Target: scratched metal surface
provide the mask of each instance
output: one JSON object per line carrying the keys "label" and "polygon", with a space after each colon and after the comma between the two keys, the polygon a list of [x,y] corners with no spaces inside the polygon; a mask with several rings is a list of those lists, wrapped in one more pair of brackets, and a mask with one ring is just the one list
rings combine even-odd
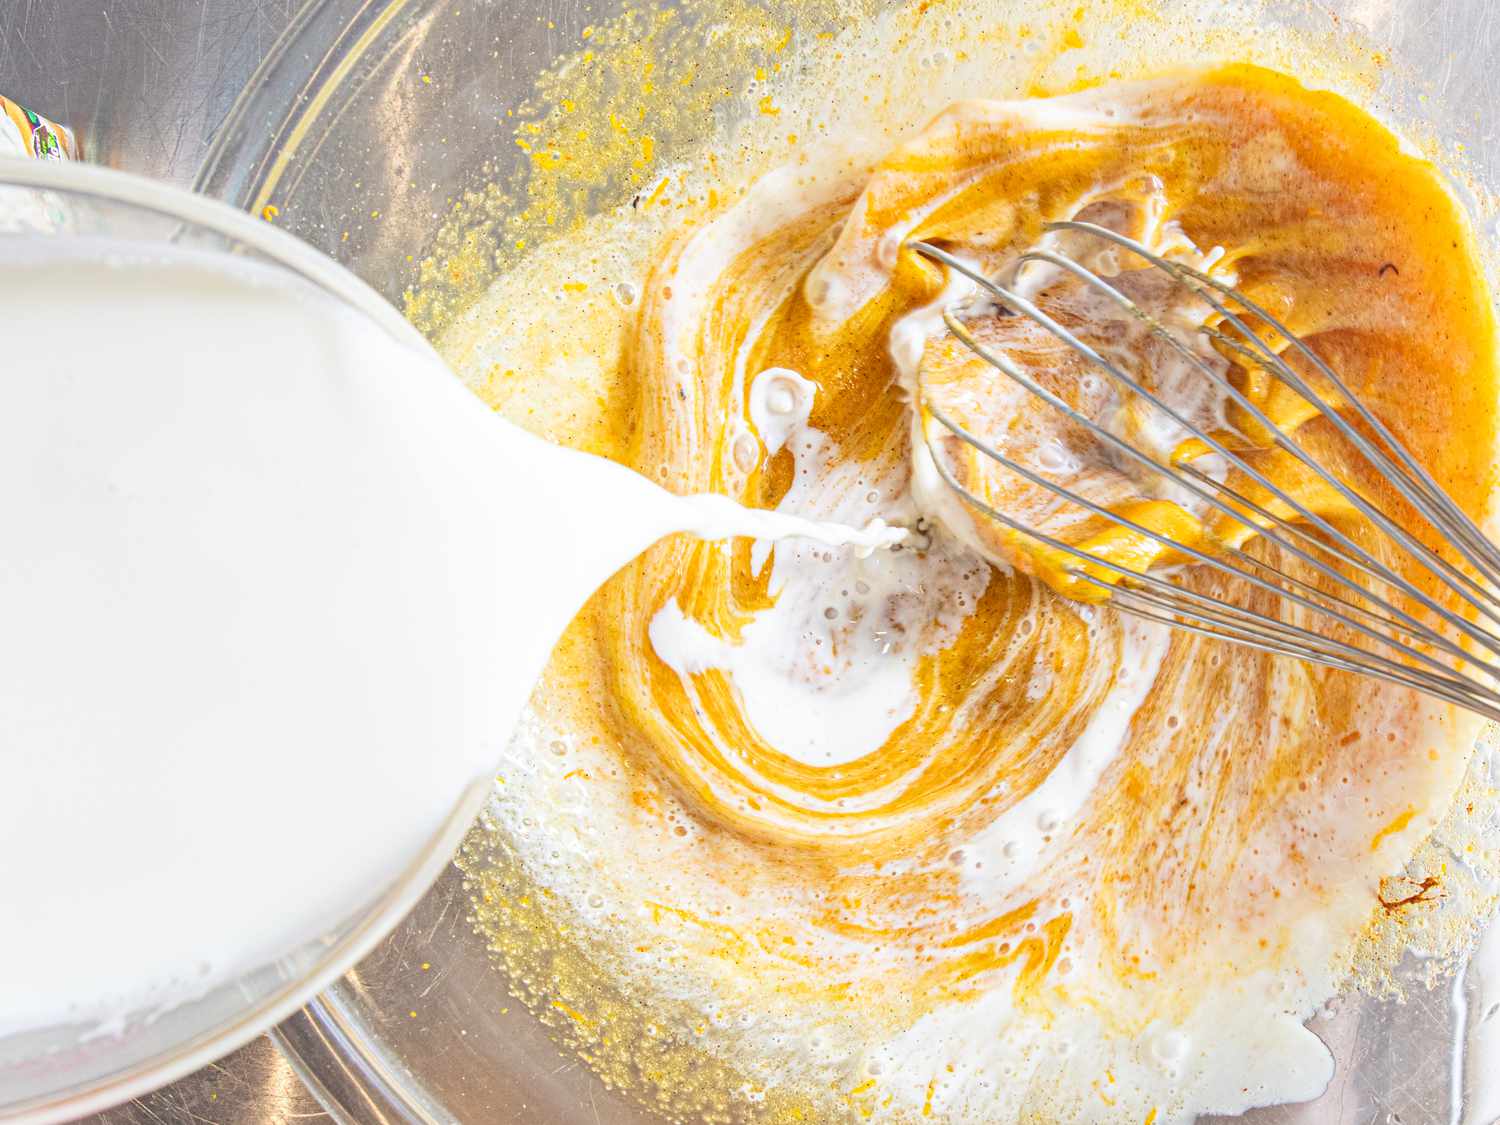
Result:
{"label": "scratched metal surface", "polygon": [[231,102],[303,0],[0,0],[0,90],[25,102],[36,111],[79,130],[87,159],[185,183],[190,181]]}
{"label": "scratched metal surface", "polygon": [[261,1125],[286,1122],[332,1122],[275,1047],[267,1038],[260,1038],[224,1059],[154,1093],[83,1121],[79,1125]]}
{"label": "scratched metal surface", "polygon": [[[299,6],[299,0],[0,0],[0,91],[77,130],[88,159],[186,184],[191,180],[231,102]],[[89,1125],[255,1125],[330,1120],[270,1039],[263,1037],[205,1069],[152,1094],[86,1120]]]}

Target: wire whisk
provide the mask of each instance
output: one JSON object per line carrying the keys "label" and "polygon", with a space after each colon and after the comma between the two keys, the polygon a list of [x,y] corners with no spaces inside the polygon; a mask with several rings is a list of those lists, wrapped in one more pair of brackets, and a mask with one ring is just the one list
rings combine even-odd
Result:
{"label": "wire whisk", "polygon": [[[1057,561],[1076,592],[1150,621],[1410,687],[1495,720],[1500,715],[1500,551],[1324,358],[1273,315],[1220,277],[1097,223],[1069,219],[1045,225],[1056,236],[1025,252],[1003,276],[1018,279],[1031,263],[1090,295],[1212,390],[1241,423],[1212,422],[1174,402],[1107,345],[1090,342],[1082,329],[1016,280],[996,281],[942,246],[911,240],[905,246],[969,280],[988,311],[958,303],[942,311],[947,330],[971,355],[1051,408],[1066,425],[1081,429],[1116,469],[1201,515],[1210,533],[1193,537],[1056,477],[955,416],[918,367],[916,394],[922,439],[943,483],[980,515]],[[1158,412],[1185,440],[1191,455],[1163,455],[1047,384],[1023,360],[976,329],[986,315],[1025,317],[1126,399]],[[1079,517],[1106,524],[1148,548],[1129,558],[1096,549],[1059,526],[997,507],[960,478],[952,455],[966,447]],[[1121,279],[1150,271],[1204,311],[1190,332],[1168,323]],[[1315,455],[1303,437],[1312,418],[1320,418],[1366,471],[1364,484]],[[1279,424],[1249,389],[1249,377],[1270,379],[1297,397],[1297,425]],[[1080,240],[1133,263],[1131,271],[1088,267],[1063,248]],[[1260,455],[1273,450],[1295,471],[1296,488],[1272,477]],[[1309,499],[1312,491],[1334,499],[1338,512]]]}

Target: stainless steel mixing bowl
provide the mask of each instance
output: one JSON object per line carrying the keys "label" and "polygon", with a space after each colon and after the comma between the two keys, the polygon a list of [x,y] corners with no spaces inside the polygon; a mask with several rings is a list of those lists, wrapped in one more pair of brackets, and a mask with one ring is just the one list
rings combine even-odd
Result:
{"label": "stainless steel mixing bowl", "polygon": [[[257,213],[273,205],[277,223],[339,259],[394,302],[411,282],[452,202],[491,181],[525,176],[505,111],[520,108],[542,68],[577,45],[584,27],[608,19],[622,7],[611,1],[541,0],[326,0],[308,5],[269,58],[223,129],[197,180],[197,187]],[[451,866],[415,910],[374,953],[276,1034],[303,1076],[330,1108],[362,1121],[634,1122],[653,1118],[603,1086],[581,1063],[557,1050],[546,1029],[510,997],[507,981],[472,930],[460,874]],[[1500,121],[1500,45],[1492,0],[1450,0],[1430,5],[1401,0],[1291,0],[1263,4],[1265,21],[1327,29],[1331,21],[1385,49],[1395,63],[1376,98],[1386,115],[1408,128],[1464,145],[1477,180],[1500,185],[1500,144],[1489,144]],[[1259,1122],[1435,1123],[1463,1121],[1462,1092],[1487,1061],[1462,1052],[1479,1015],[1464,1016],[1467,980],[1404,1005],[1351,1001],[1317,1025],[1340,1059],[1339,1077],[1319,1102],[1254,1113]],[[698,4],[685,18],[700,18],[712,9]]]}

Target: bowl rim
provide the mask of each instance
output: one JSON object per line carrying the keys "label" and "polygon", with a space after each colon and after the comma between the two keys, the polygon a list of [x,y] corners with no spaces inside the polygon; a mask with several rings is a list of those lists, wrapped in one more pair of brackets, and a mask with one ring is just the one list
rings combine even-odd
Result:
{"label": "bowl rim", "polygon": [[[408,8],[412,0],[309,0],[277,37],[220,123],[192,181],[192,190],[220,200],[231,200],[254,214],[269,203],[305,143],[311,147],[304,157],[312,157],[331,128],[321,133],[314,131],[336,94],[395,20]],[[325,45],[313,52],[306,49],[310,42]],[[340,112],[335,106],[332,120],[335,124]]]}
{"label": "bowl rim", "polygon": [[[0,1121],[12,1125],[47,1125],[100,1111],[146,1093],[204,1067],[290,1017],[368,954],[422,898],[449,862],[490,793],[491,779],[482,776],[469,784],[435,834],[393,882],[342,925],[311,971],[272,989],[229,1018],[219,1020],[163,1052],[68,1088],[61,1088],[0,1107]],[[118,170],[16,158],[0,160],[0,186],[88,196],[171,219],[235,240],[363,313],[399,341],[424,348],[429,346],[419,332],[370,286],[296,237],[221,201]]]}

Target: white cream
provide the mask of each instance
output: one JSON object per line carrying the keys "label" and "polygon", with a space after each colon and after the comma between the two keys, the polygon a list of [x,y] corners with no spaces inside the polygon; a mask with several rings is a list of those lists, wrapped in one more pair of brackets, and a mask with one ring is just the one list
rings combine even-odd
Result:
{"label": "white cream", "polygon": [[802,613],[806,606],[762,612],[745,630],[739,644],[723,641],[684,616],[674,600],[652,619],[649,634],[655,652],[683,678],[712,668],[729,672],[745,715],[754,728],[775,750],[805,764],[828,767],[843,765],[879,750],[897,726],[911,715],[917,699],[911,677],[912,657],[903,655],[887,660],[871,659],[882,652],[880,639],[862,635],[854,653],[826,653],[835,630],[819,628],[818,616]]}
{"label": "white cream", "polygon": [[747,512],[720,497],[677,498],[619,465],[550,445],[491,414],[438,361],[286,274],[238,259],[119,243],[17,239],[0,270],[0,302],[15,325],[0,372],[0,507],[4,507],[0,663],[0,904],[0,1035],[64,1023],[119,1028],[316,938],[380,893],[430,839],[469,783],[489,775],[554,640],[595,586],[664,533],[811,535],[821,543],[878,546],[899,540],[901,529],[830,527],[787,514]]}
{"label": "white cream", "polygon": [[994,897],[1023,883],[1037,871],[1047,853],[1070,835],[1071,824],[1090,799],[1102,773],[1124,747],[1134,717],[1154,683],[1172,636],[1169,627],[1125,616],[1119,622],[1119,655],[1106,666],[1116,669],[1116,678],[1081,734],[1038,787],[987,824],[983,830],[962,848],[967,859],[963,869],[965,890],[977,896]]}
{"label": "white cream", "polygon": [[[852,471],[825,436],[807,424],[817,395],[815,385],[796,372],[773,367],[755,376],[750,389],[750,417],[769,456],[789,447],[797,462],[792,485],[774,512],[754,513],[757,518],[791,521],[787,527],[869,525],[860,539],[802,535],[795,543],[758,539],[752,550],[752,568],[758,575],[769,558],[773,563],[767,586],[776,604],[756,614],[735,644],[712,635],[671,600],[656,613],[648,628],[652,648],[693,693],[692,676],[713,668],[729,674],[748,721],[775,750],[806,765],[840,766],[878,751],[898,726],[912,715],[917,699],[913,675],[919,657],[942,648],[975,605],[987,582],[987,567],[908,552],[870,553],[870,548],[901,528],[885,528],[885,518],[911,518],[902,480],[845,480]],[[948,599],[935,609],[932,596],[916,594],[926,582]],[[814,545],[853,545],[863,550],[831,552]]]}
{"label": "white cream", "polygon": [[750,418],[768,456],[773,456],[781,450],[794,432],[808,421],[815,398],[816,386],[797,372],[784,368],[770,368],[757,375],[751,385],[749,402]]}
{"label": "white cream", "polygon": [[[1259,1105],[1316,1098],[1333,1074],[1333,1060],[1324,1044],[1302,1025],[1313,1011],[1284,1008],[1274,997],[1281,982],[1261,972],[1203,997],[1180,1026],[1152,1026],[1133,1039],[1112,1034],[1106,1020],[1084,1006],[1065,1006],[1044,1020],[1016,1011],[1007,979],[998,982],[972,1003],[941,1007],[871,1055],[869,1067],[908,1112],[919,1111],[928,1101],[939,1120],[972,1123],[1034,1119],[1097,1125],[1150,1119],[1163,1125],[1191,1125],[1202,1113],[1236,1115]],[[1320,972],[1317,985],[1332,989],[1333,978]]]}

